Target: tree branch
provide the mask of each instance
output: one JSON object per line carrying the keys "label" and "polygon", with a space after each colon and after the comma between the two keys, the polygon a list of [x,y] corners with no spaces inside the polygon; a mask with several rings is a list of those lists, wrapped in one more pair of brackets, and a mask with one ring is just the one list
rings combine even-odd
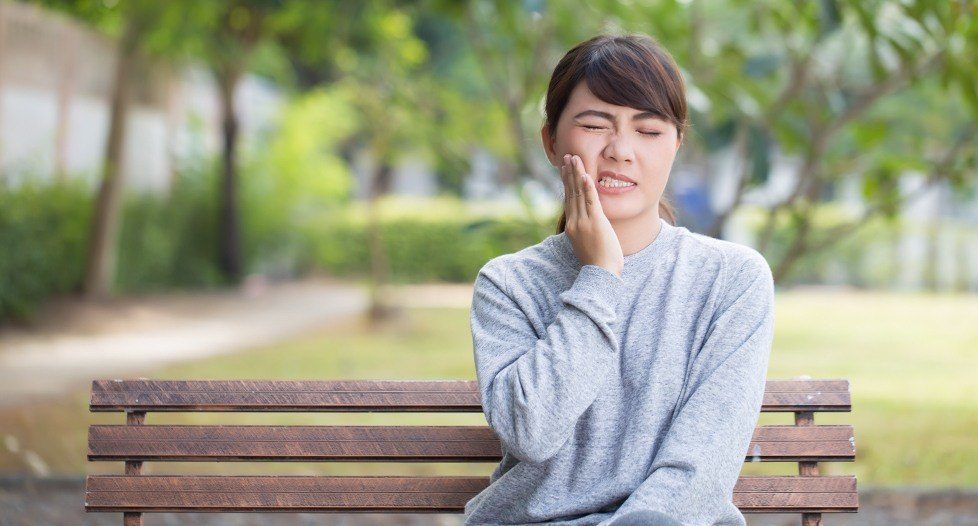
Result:
{"label": "tree branch", "polygon": [[742,120],[738,125],[734,141],[735,147],[736,157],[742,161],[738,171],[738,181],[733,200],[730,205],[718,214],[709,228],[708,233],[709,236],[719,238],[723,228],[730,216],[740,205],[747,188],[747,184],[750,178],[748,171],[749,161],[747,153],[747,126]]}
{"label": "tree branch", "polygon": [[[783,278],[794,265],[805,254],[822,251],[840,242],[853,234],[870,221],[887,205],[883,203],[878,203],[866,209],[857,220],[831,228],[819,242],[807,243],[807,236],[798,235],[791,247],[775,270],[776,280]],[[949,178],[951,168],[963,148],[972,143],[978,131],[978,125],[972,122],[966,130],[960,134],[956,141],[941,157],[922,185],[913,192],[898,201],[898,206],[903,208],[923,195],[936,184]]]}
{"label": "tree branch", "polygon": [[[937,183],[946,180],[950,177],[950,168],[963,148],[974,140],[978,127],[973,122],[966,131],[960,135],[954,145],[944,153],[923,184],[913,192],[899,200],[898,206],[903,207],[917,199]],[[827,232],[825,238],[819,242],[811,245],[811,249],[815,251],[821,250],[838,242],[841,238],[854,232],[873,218],[887,205],[883,203],[878,203],[864,211],[858,219],[850,223],[834,227]]]}
{"label": "tree branch", "polygon": [[855,97],[855,102],[830,123],[826,131],[831,134],[835,132],[864,113],[880,98],[898,90],[913,77],[924,74],[940,64],[944,57],[946,51],[941,50],[911,68],[903,68],[896,74],[886,79],[881,83],[861,90]]}

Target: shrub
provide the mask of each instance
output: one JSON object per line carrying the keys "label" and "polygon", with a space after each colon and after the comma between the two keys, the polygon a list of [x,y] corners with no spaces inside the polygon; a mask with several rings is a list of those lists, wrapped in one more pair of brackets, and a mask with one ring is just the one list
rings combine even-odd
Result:
{"label": "shrub", "polygon": [[0,320],[10,318],[28,318],[42,300],[52,295],[66,293],[76,289],[83,279],[91,204],[85,185],[78,182],[52,186],[28,181],[16,188],[0,188]]}

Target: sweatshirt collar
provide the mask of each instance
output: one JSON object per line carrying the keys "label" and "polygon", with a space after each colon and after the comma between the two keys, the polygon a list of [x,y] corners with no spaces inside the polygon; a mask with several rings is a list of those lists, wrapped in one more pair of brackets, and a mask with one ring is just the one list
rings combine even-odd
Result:
{"label": "sweatshirt collar", "polygon": [[[630,269],[638,269],[645,266],[660,256],[677,237],[682,227],[672,225],[660,217],[661,228],[659,233],[651,243],[634,253],[624,256],[624,263],[623,274],[630,273]],[[583,266],[577,257],[570,239],[565,231],[551,236],[551,249],[558,258],[572,268],[578,271]]]}

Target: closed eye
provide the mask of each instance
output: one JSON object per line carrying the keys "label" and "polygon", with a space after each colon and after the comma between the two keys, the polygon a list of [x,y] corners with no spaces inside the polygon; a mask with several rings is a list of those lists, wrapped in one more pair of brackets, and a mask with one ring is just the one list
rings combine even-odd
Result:
{"label": "closed eye", "polygon": [[[640,131],[639,133],[640,133],[647,136],[654,137],[662,134],[659,132],[644,132]],[[604,127],[597,126],[583,125],[581,126],[587,129],[604,129]]]}

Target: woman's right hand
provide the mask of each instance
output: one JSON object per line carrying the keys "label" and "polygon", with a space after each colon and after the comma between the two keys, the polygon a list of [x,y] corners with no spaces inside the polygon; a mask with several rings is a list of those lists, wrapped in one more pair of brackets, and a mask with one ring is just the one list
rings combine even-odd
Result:
{"label": "woman's right hand", "polygon": [[561,177],[564,183],[564,197],[566,221],[565,232],[571,240],[576,255],[583,265],[592,264],[605,268],[620,277],[624,263],[622,250],[617,235],[603,211],[593,177],[585,172],[583,161],[576,155],[566,154],[561,169]]}

